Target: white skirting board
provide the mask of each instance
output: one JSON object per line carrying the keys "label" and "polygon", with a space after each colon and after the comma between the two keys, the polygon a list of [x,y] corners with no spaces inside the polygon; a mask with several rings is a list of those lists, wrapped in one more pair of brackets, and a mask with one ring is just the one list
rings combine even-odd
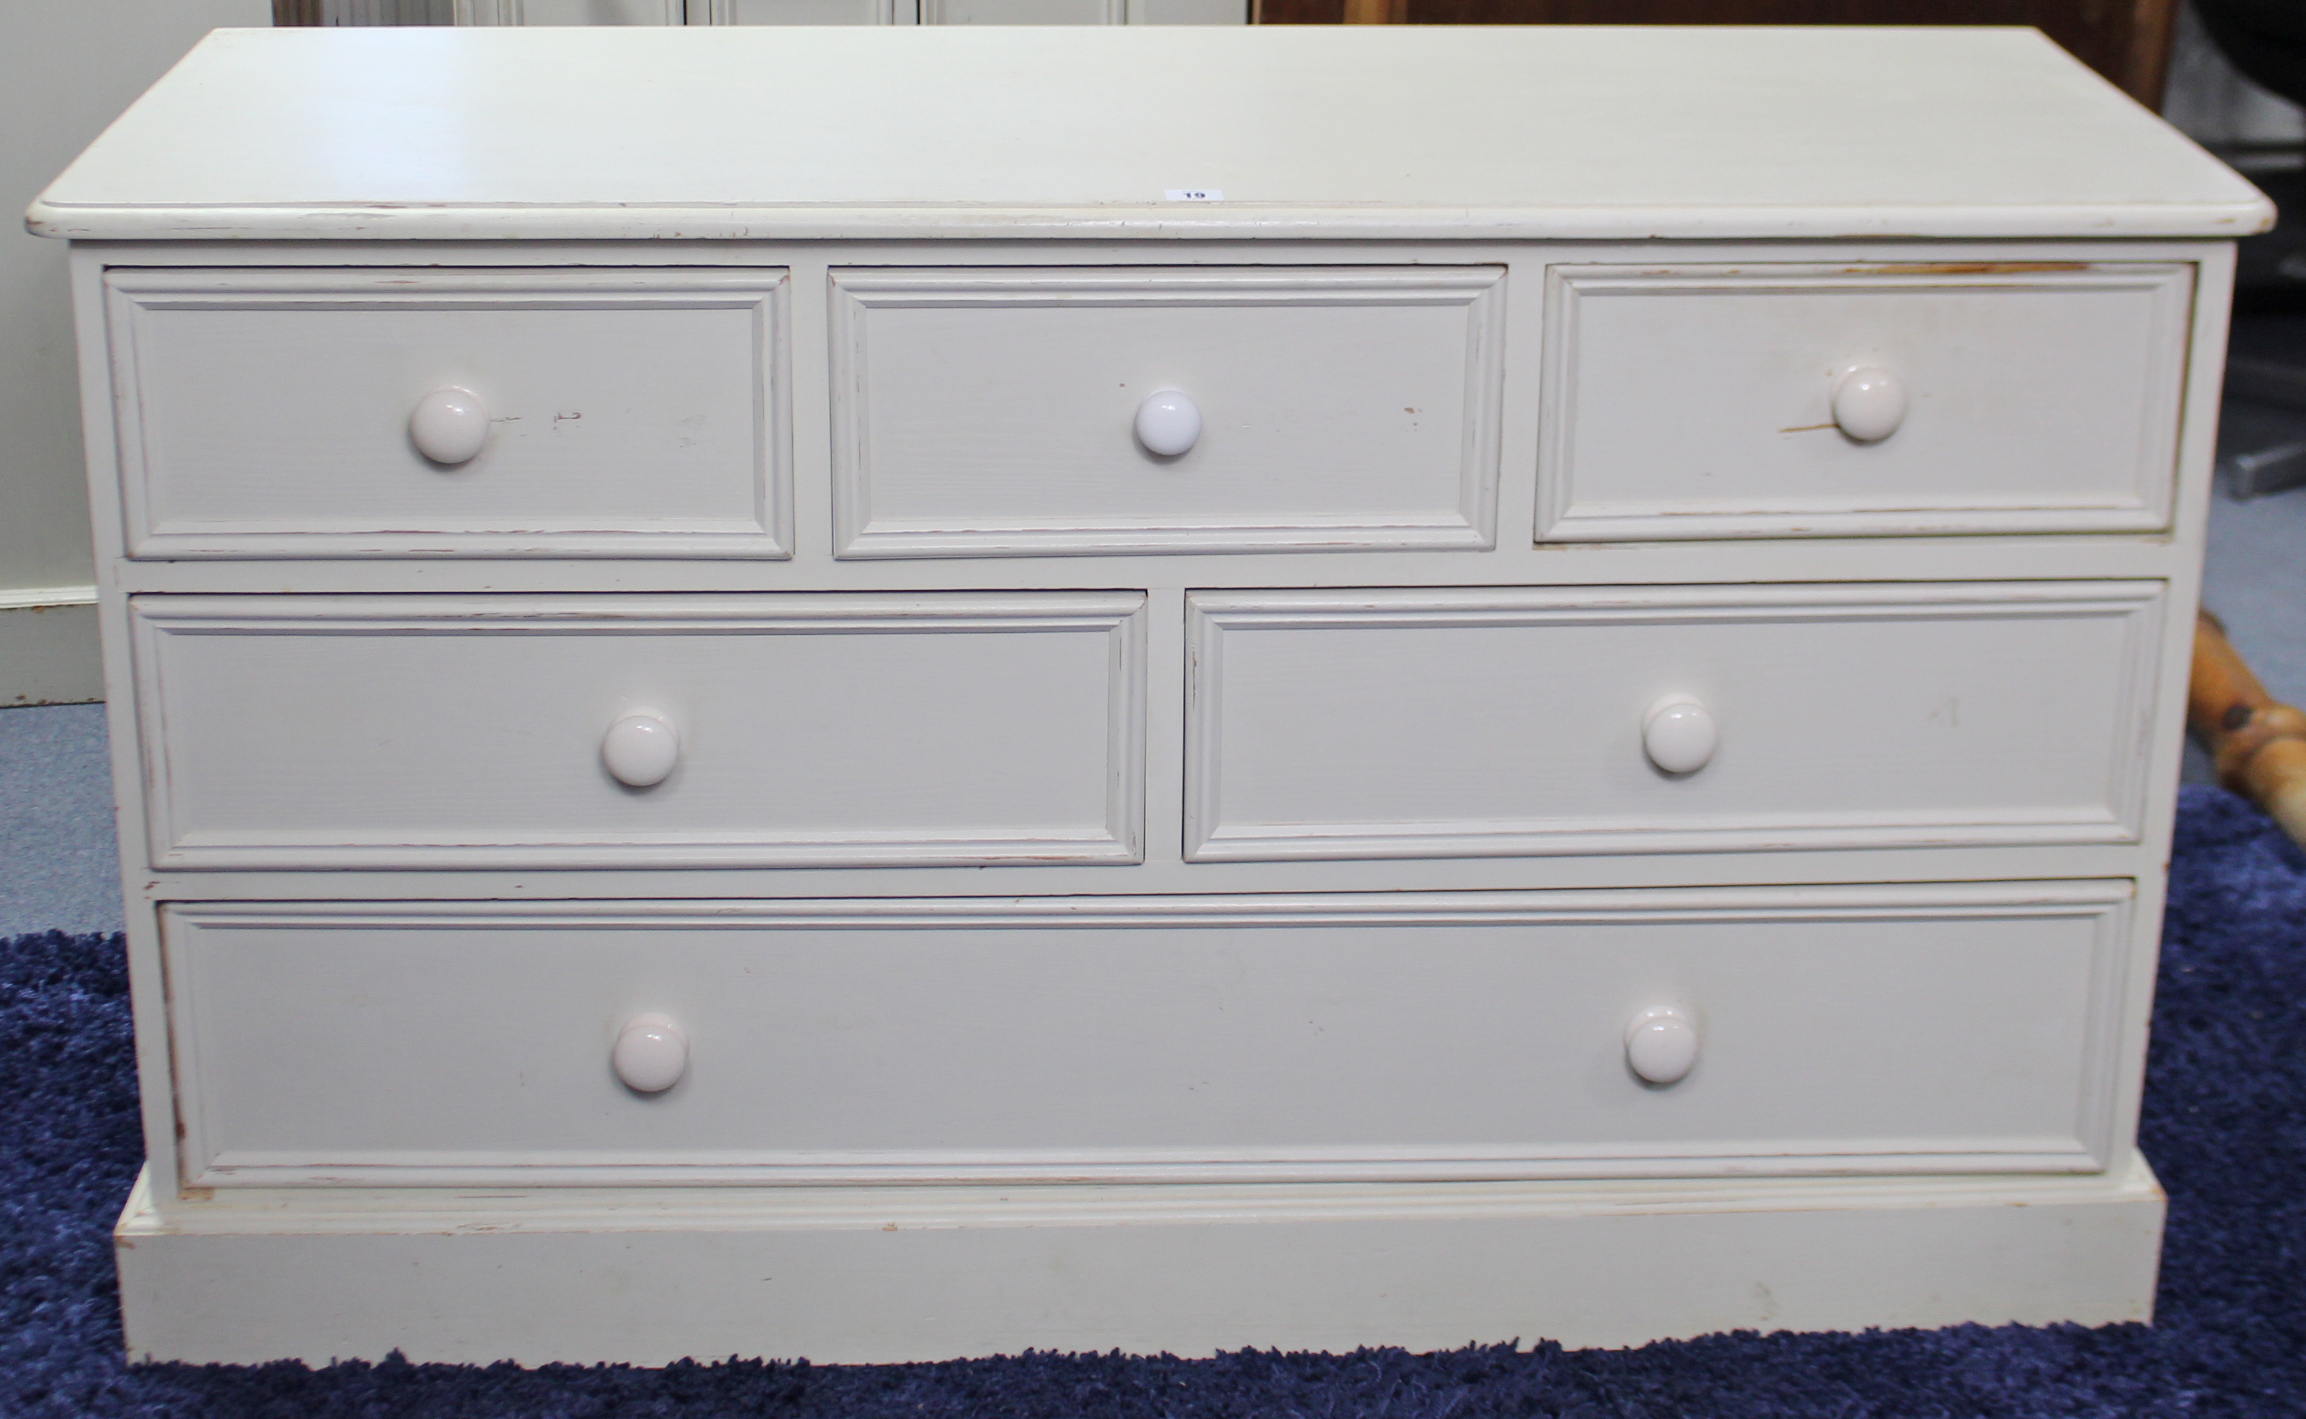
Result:
{"label": "white skirting board", "polygon": [[94,587],[85,587],[43,587],[20,591],[0,591],[0,707],[101,701],[105,697]]}
{"label": "white skirting board", "polygon": [[377,1359],[396,1349],[415,1362],[621,1362],[655,1367],[684,1356],[803,1358],[819,1363],[900,1363],[1040,1350],[1201,1355],[1250,1347],[1334,1351],[1380,1345],[1426,1351],[1510,1340],[1608,1348],[1738,1329],[1806,1331],[2070,1321],[2094,1325],[2151,1318],[2165,1196],[2136,1156],[2107,1175],[2027,1178],[1290,1186],[659,1191],[614,1202],[574,1191],[418,1202],[322,1191],[175,1204],[164,1221],[141,1177],[115,1231],[128,1349],[133,1360],[231,1361]]}

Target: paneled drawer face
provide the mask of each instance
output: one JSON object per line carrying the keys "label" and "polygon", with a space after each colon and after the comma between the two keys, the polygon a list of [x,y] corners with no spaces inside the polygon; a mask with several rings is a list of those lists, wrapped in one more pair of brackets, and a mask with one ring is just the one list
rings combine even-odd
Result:
{"label": "paneled drawer face", "polygon": [[522,868],[1133,862],[1142,858],[1142,593],[1140,592],[647,596],[141,596],[130,603],[155,865],[186,868]]}
{"label": "paneled drawer face", "polygon": [[128,552],[143,558],[357,556],[789,556],[784,373],[786,275],[782,270],[404,270],[112,270],[107,277]]}
{"label": "paneled drawer face", "polygon": [[[837,549],[845,557],[1378,548],[1483,548],[1493,545],[1503,269],[1495,267],[845,270],[833,274],[832,317]],[[1142,408],[1160,397],[1166,420]]]}
{"label": "paneled drawer face", "polygon": [[2169,523],[2194,276],[2191,264],[1996,263],[1992,265],[1556,267],[1550,271],[1538,540],[1563,540],[2164,529]]}
{"label": "paneled drawer face", "polygon": [[2135,581],[1791,586],[1202,592],[1191,595],[1186,852],[1195,860],[1402,857],[2137,841],[2163,584]]}
{"label": "paneled drawer face", "polygon": [[[168,908],[164,931],[188,1184],[1444,1178],[2095,1170],[2108,1158],[2127,881],[1933,886],[1315,897],[738,903],[199,905]],[[1694,1066],[1671,1085],[1639,1079],[1628,1027],[1670,1009],[1695,1043]],[[616,1047],[637,1016],[678,1033],[642,1095],[621,1082]]]}

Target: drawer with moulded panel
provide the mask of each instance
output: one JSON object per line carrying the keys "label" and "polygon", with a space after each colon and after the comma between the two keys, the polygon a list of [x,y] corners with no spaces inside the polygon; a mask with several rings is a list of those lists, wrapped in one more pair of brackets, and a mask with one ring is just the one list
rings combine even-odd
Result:
{"label": "drawer with moulded panel", "polygon": [[1997,262],[1833,265],[1554,266],[1549,273],[1537,532],[1538,541],[2162,530],[2170,523],[2196,268],[2190,263]]}
{"label": "drawer with moulded panel", "polygon": [[2164,584],[2158,581],[1195,592],[1190,597],[1185,854],[1191,860],[1339,859],[2134,842],[2140,840]]}
{"label": "drawer with moulded panel", "polygon": [[909,594],[138,596],[129,605],[152,862],[162,868],[520,869],[1129,863],[1142,860],[1144,594],[1133,591]]}
{"label": "drawer with moulded panel", "polygon": [[843,558],[1169,552],[1487,548],[1494,545],[1504,270],[1500,267],[1422,267],[835,270],[831,314],[836,551]]}
{"label": "drawer with moulded panel", "polygon": [[2094,1171],[2113,1154],[2129,881],[1228,897],[533,903],[177,904],[162,913],[186,1185],[1251,1181]]}
{"label": "drawer with moulded panel", "polygon": [[112,269],[106,275],[126,550],[139,558],[692,556],[781,558],[791,555],[785,315],[788,281],[783,269],[168,269]]}

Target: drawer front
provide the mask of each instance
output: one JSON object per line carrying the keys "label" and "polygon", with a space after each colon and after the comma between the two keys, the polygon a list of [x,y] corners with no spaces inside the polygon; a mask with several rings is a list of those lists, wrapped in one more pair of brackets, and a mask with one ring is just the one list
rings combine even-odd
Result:
{"label": "drawer front", "polygon": [[[127,547],[135,557],[789,556],[783,312],[787,282],[783,270],[393,270],[115,270],[107,273]],[[425,437],[422,411],[450,390],[469,396]]]}
{"label": "drawer front", "polygon": [[2137,841],[2164,586],[2157,581],[1992,584],[1204,592],[1191,595],[1186,852],[1191,859],[1360,858]]}
{"label": "drawer front", "polygon": [[[1996,263],[1858,266],[1554,267],[1550,273],[1538,540],[2158,530],[2169,525],[2195,268],[2187,264]],[[1870,397],[1853,387],[1836,403],[1844,378],[1866,370],[1890,379]]]}
{"label": "drawer front", "polygon": [[[1381,894],[1361,897],[723,903],[198,905],[169,907],[164,925],[188,1184],[1488,1178],[1846,1172],[2097,1170],[2110,1155],[2113,1026],[2120,1010],[2128,882],[1589,893]],[[1671,1085],[1637,1078],[1628,1026],[1672,1009],[1695,1042],[1694,1064]],[[620,1066],[619,1041],[645,1014],[660,1033]],[[619,1076],[636,1061],[656,1071],[640,1094]]]}
{"label": "drawer front", "polygon": [[[1493,545],[1503,268],[1391,268],[842,270],[834,273],[832,321],[837,546],[844,557],[1379,548],[1481,548]],[[1139,438],[1141,407],[1164,393],[1191,401],[1183,432],[1163,424],[1181,443]]]}
{"label": "drawer front", "polygon": [[1142,857],[1142,593],[1072,593],[646,596],[142,596],[130,603],[154,860],[159,867],[466,868],[1136,862]]}

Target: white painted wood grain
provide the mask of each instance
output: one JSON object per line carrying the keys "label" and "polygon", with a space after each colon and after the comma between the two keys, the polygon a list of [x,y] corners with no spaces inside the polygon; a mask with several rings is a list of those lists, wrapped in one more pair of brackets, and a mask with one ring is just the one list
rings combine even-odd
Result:
{"label": "white painted wood grain", "polygon": [[[2190,265],[2024,263],[1550,267],[1539,539],[1626,539],[2034,531],[2151,531],[2168,525],[2194,280]],[[1908,388],[1911,408],[1898,430],[1878,443],[1857,443],[1835,426],[1829,400],[1837,378],[1858,365],[1887,369]]]}
{"label": "white painted wood grain", "polygon": [[[690,555],[772,557],[790,555],[784,272],[738,268],[713,271],[112,270],[107,276],[129,555],[145,557]],[[452,469],[429,463],[409,439],[409,413],[432,390],[455,386],[479,395],[492,420],[480,455]]]}
{"label": "white painted wood grain", "polygon": [[[189,1185],[736,1182],[1377,1179],[2099,1170],[2108,1160],[2107,1078],[2129,883],[1596,894],[970,902],[419,907],[173,907],[166,918],[173,1032],[189,1087],[181,1097]],[[663,1094],[635,1095],[616,1081],[608,1057],[623,1022],[644,1011],[669,1015],[689,1038],[688,1073]],[[1626,1023],[1659,1003],[1682,1008],[1704,1037],[1697,1070],[1670,1089],[1644,1085],[1624,1062]]]}
{"label": "white painted wood grain", "polygon": [[[141,597],[133,605],[148,827],[161,865],[192,868],[465,868],[1132,862],[1142,857],[1142,593],[1073,593],[917,596],[587,597]],[[619,785],[601,763],[602,736],[620,717],[645,710],[668,719],[680,733],[681,761],[667,781],[644,791]]]}
{"label": "white painted wood grain", "polygon": [[[1485,547],[1494,544],[1503,271],[1497,268],[1144,268],[835,270],[831,298],[836,544],[844,557],[1222,550]],[[1146,396],[1173,387],[1200,405],[1204,432],[1190,452],[1161,459],[1138,445],[1131,423]]]}
{"label": "white painted wood grain", "polygon": [[[2162,589],[2156,582],[1919,585],[1194,592],[1188,742],[1186,855],[1191,860],[2135,841],[2140,831],[2139,745],[2149,733]],[[1706,768],[1679,777],[1656,770],[1641,748],[1643,714],[1666,694],[1694,694],[1717,719],[1721,745]]]}

